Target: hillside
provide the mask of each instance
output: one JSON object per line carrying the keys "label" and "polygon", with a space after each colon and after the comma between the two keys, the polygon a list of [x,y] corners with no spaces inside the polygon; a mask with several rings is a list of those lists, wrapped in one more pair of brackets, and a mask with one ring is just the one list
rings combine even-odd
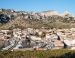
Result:
{"label": "hillside", "polygon": [[39,28],[43,27],[50,28],[68,28],[75,27],[75,18],[71,13],[67,12],[67,11],[62,14],[61,14],[57,12],[52,10],[41,12],[36,13],[34,12],[30,12],[20,11],[16,11],[9,9],[0,9],[0,29],[12,29],[17,27],[22,28],[26,28],[30,27],[35,28]]}

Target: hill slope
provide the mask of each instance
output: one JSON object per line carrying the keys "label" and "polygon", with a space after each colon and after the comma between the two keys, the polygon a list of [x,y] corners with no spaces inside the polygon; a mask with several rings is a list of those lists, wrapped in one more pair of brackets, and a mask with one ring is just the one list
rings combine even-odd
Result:
{"label": "hill slope", "polygon": [[43,27],[50,28],[68,28],[75,27],[75,17],[73,16],[69,13],[65,13],[61,14],[54,11],[47,11],[40,13],[30,12],[30,13],[22,11],[18,11],[10,10],[2,9],[2,11],[0,11],[0,15],[4,15],[2,16],[0,16],[0,29],[12,29],[17,27],[22,28],[26,28],[30,27],[35,28],[39,28]]}

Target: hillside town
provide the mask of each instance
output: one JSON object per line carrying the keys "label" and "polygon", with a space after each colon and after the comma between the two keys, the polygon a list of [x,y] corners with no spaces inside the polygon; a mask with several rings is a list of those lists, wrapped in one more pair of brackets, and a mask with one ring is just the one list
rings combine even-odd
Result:
{"label": "hillside town", "polygon": [[66,49],[75,50],[75,28],[65,29],[54,29],[56,28],[51,29],[47,29],[43,27],[41,29],[37,29],[29,28],[23,29],[17,28],[10,30],[0,30],[0,49],[3,50],[9,50],[13,51],[20,50],[24,51],[27,50],[42,50],[57,49]]}

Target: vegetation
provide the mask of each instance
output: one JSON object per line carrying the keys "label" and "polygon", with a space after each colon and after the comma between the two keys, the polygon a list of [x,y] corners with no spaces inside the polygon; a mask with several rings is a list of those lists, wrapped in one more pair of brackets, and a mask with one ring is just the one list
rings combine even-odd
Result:
{"label": "vegetation", "polygon": [[0,29],[12,29],[17,27],[22,28],[29,28],[27,27],[32,28],[38,28],[38,29],[43,27],[50,28],[68,28],[75,27],[75,23],[69,23],[57,22],[50,22],[50,19],[47,23],[44,19],[44,21],[40,20],[35,21],[37,20],[26,20],[18,19],[14,19],[16,20],[12,20],[5,24],[0,24]]}
{"label": "vegetation", "polygon": [[75,51],[71,50],[48,50],[44,51],[12,51],[14,52],[10,51],[0,51],[0,58],[72,58],[73,57],[74,58],[75,56]]}

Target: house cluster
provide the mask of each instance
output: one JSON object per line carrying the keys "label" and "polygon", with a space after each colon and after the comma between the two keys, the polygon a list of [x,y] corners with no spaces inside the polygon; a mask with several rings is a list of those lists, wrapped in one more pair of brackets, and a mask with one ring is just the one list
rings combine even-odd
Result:
{"label": "house cluster", "polygon": [[52,29],[44,29],[46,28],[36,29],[31,28],[23,29],[16,28],[12,30],[0,30],[0,49],[3,50],[13,50],[11,51],[16,50],[41,50],[56,49],[68,49],[75,50],[75,28],[67,29],[54,29],[56,28]]}

